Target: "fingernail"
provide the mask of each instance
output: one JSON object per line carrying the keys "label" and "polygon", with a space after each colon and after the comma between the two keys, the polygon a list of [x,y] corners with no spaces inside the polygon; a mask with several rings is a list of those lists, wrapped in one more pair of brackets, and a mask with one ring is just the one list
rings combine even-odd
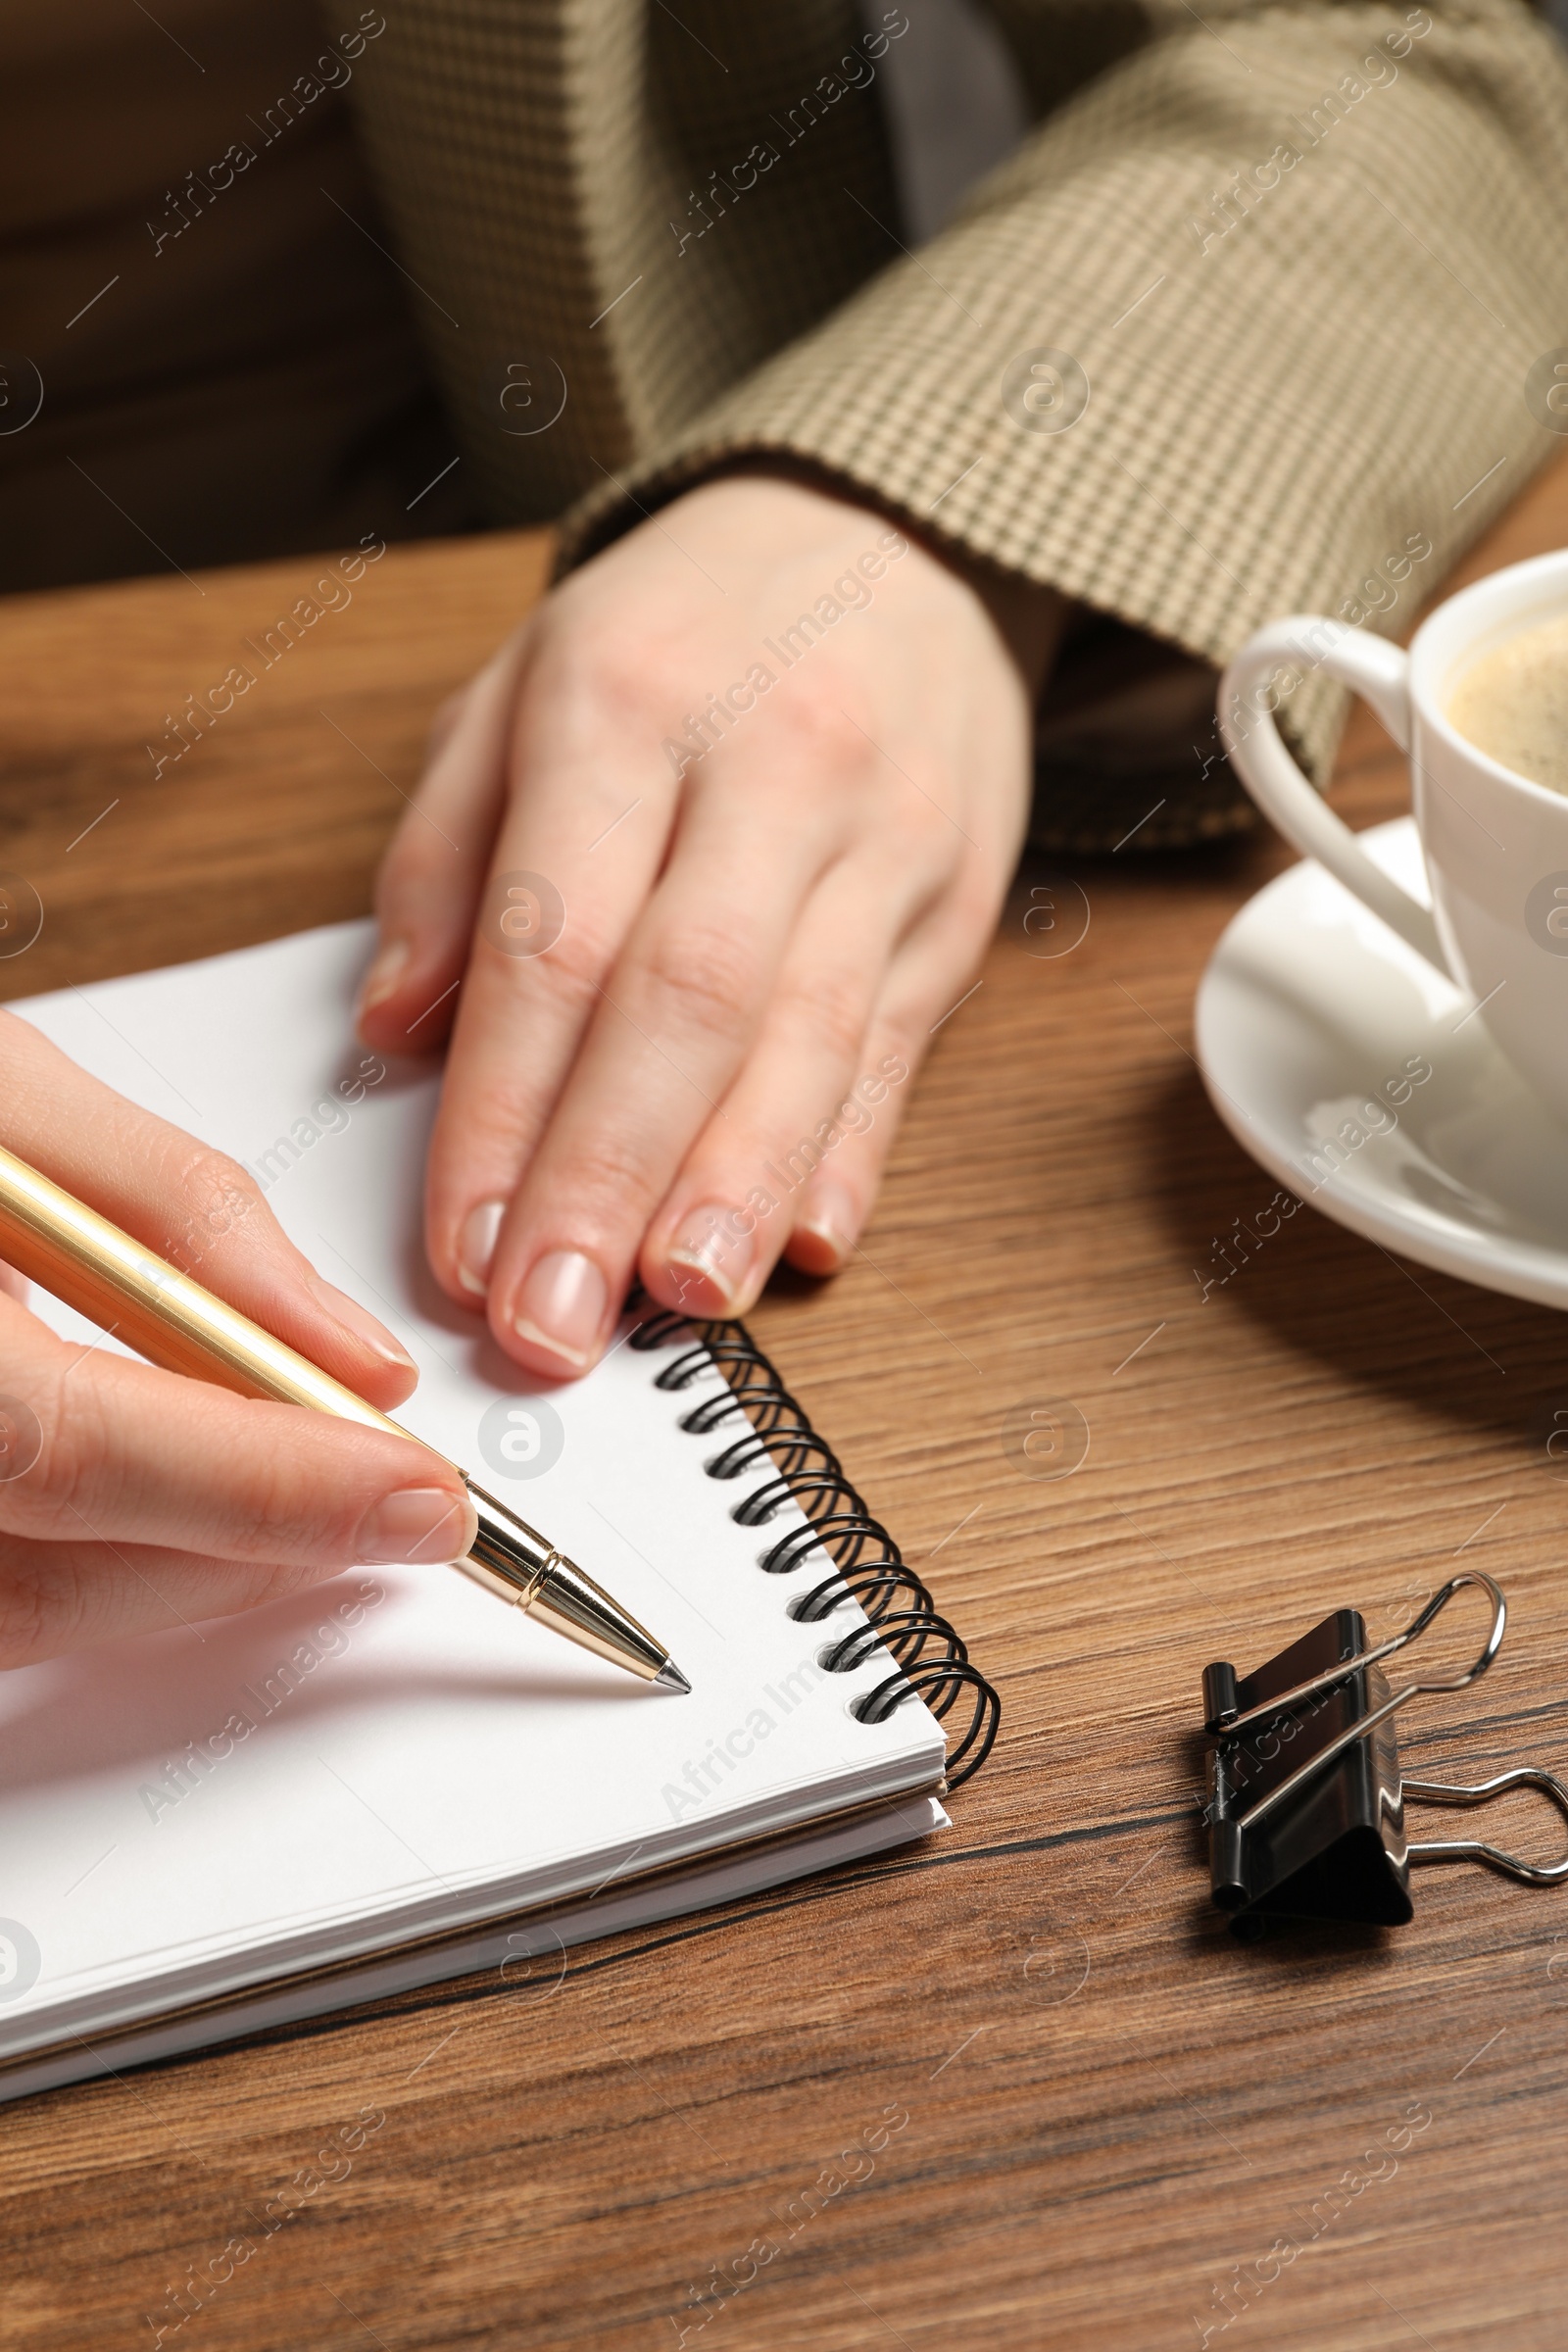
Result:
{"label": "fingernail", "polygon": [[518,1295],[513,1313],[513,1328],[519,1338],[552,1353],[572,1370],[583,1371],[596,1355],[608,1302],[608,1286],[601,1268],[587,1255],[577,1250],[558,1250],[546,1253],[534,1263]]}
{"label": "fingernail", "polygon": [[411,955],[411,946],[406,940],[392,939],[382,946],[369,966],[362,983],[356,1009],[357,1018],[388,999],[395,992]]}
{"label": "fingernail", "polygon": [[736,1231],[734,1210],[725,1204],[708,1203],[690,1213],[670,1245],[666,1256],[683,1307],[701,1314],[726,1316],[734,1312],[743,1296],[755,1256],[755,1236]]}
{"label": "fingernail", "polygon": [[502,1200],[491,1200],[478,1204],[467,1213],[460,1230],[457,1253],[457,1273],[463,1288],[481,1298],[485,1295],[489,1273],[507,1205]]}
{"label": "fingernail", "polygon": [[357,1558],[362,1565],[430,1564],[450,1562],[463,1557],[473,1538],[472,1505],[456,1501],[449,1492],[439,1489],[409,1489],[386,1494],[365,1516],[357,1538]]}
{"label": "fingernail", "polygon": [[318,1276],[308,1273],[305,1285],[326,1313],[339,1323],[382,1361],[405,1370],[416,1370],[414,1360],[375,1317],[349,1296]]}
{"label": "fingernail", "polygon": [[819,1246],[825,1262],[815,1271],[832,1272],[842,1265],[854,1247],[858,1221],[858,1203],[847,1186],[840,1179],[829,1176],[814,1186],[796,1229],[797,1238],[803,1237]]}

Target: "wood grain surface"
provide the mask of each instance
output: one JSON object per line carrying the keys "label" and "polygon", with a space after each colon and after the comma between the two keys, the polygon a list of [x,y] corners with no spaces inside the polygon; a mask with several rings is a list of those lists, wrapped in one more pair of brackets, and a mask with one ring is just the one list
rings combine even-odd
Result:
{"label": "wood grain surface", "polygon": [[[1025,873],[976,993],[937,1038],[862,1252],[836,1284],[783,1283],[754,1325],[1004,1693],[1004,1736],[940,1840],[734,1908],[577,1951],[556,1988],[474,1980],[3,2111],[6,2345],[382,2348],[591,2345],[612,2352],[960,2344],[1126,2352],[1194,2345],[1556,2352],[1568,2336],[1560,2238],[1568,2204],[1568,1893],[1529,1892],[1466,1868],[1423,1873],[1406,1931],[1317,1930],[1240,1947],[1210,1909],[1195,1804],[1200,1669],[1215,1654],[1253,1664],[1341,1602],[1391,1626],[1463,1555],[1502,1579],[1514,1613],[1504,1654],[1482,1690],[1406,1718],[1411,1760],[1464,1778],[1525,1758],[1568,1764],[1566,1488],[1545,1441],[1568,1395],[1568,1329],[1560,1317],[1400,1263],[1306,1209],[1205,1300],[1193,1271],[1275,1191],[1208,1110],[1190,1052],[1194,985],[1225,920],[1286,856],[1261,836],[1229,850]],[[175,763],[152,773],[166,716],[220,677],[316,575],[305,563],[26,600],[1,611],[4,858],[41,893],[43,935],[0,972],[14,994],[204,953],[359,911],[434,707],[513,622],[544,576],[540,541],[509,538],[391,552]],[[1054,1484],[1020,1477],[1003,1448],[1008,1413],[1039,1399],[1070,1399],[1092,1432],[1083,1467]],[[1363,825],[1403,807],[1401,764],[1364,711],[1347,736],[1336,805]],[[1472,572],[1568,539],[1568,470],[1544,475],[1472,559]],[[1031,887],[1086,893],[1088,935],[1054,958],[1025,927]],[[321,2147],[368,2108],[384,2116],[338,2180],[306,2194]],[[234,2240],[233,2273],[181,2327],[170,2293]],[[1524,1801],[1501,1828],[1544,1852],[1556,1829]],[[300,2221],[264,2239],[256,2217],[294,2181]]]}

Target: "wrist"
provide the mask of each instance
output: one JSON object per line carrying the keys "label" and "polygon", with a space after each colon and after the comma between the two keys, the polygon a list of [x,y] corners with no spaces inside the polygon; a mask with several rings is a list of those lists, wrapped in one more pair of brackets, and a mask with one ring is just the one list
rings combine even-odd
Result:
{"label": "wrist", "polygon": [[1037,702],[1052,666],[1073,604],[1057,590],[1006,570],[865,500],[858,485],[809,461],[787,453],[746,452],[720,461],[692,489],[726,478],[762,478],[782,482],[865,512],[877,520],[893,520],[928,556],[964,583],[981,605],[1018,673],[1031,706]]}

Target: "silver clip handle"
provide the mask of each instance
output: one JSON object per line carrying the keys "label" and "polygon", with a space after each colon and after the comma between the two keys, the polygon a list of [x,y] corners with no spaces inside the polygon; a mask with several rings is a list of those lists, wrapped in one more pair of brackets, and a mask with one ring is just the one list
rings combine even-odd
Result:
{"label": "silver clip handle", "polygon": [[[1402,1796],[1419,1801],[1459,1806],[1481,1804],[1515,1788],[1529,1787],[1541,1789],[1558,1808],[1568,1823],[1568,1789],[1557,1777],[1540,1768],[1522,1767],[1505,1771],[1481,1784],[1465,1786],[1407,1779],[1402,1782]],[[1525,1883],[1537,1886],[1558,1885],[1568,1881],[1568,1852],[1554,1864],[1531,1864],[1482,1840],[1455,1839],[1411,1843],[1406,1850],[1409,1862],[1478,1861]]]}
{"label": "silver clip handle", "polygon": [[1457,1676],[1408,1686],[1405,1693],[1462,1690],[1487,1671],[1501,1645],[1506,1624],[1506,1603],[1499,1586],[1483,1571],[1473,1569],[1457,1573],[1432,1596],[1405,1630],[1375,1648],[1359,1654],[1224,1722],[1213,1736],[1226,1742],[1253,1722],[1273,1718],[1303,1698],[1332,1688],[1400,1650],[1423,1634],[1460,1588],[1470,1583],[1481,1586],[1492,1597],[1494,1614],[1487,1640],[1473,1666]]}
{"label": "silver clip handle", "polygon": [[1227,1722],[1215,1737],[1228,1744],[1244,1728],[1262,1719],[1274,1720],[1302,1699],[1342,1684],[1407,1645],[1425,1631],[1461,1586],[1480,1585],[1492,1596],[1493,1616],[1486,1642],[1471,1668],[1457,1675],[1429,1681],[1412,1680],[1363,1715],[1238,1817],[1237,1827],[1248,1827],[1289,1800],[1302,1786],[1334,1763],[1337,1758],[1417,1694],[1461,1690],[1486,1672],[1500,1648],[1506,1622],[1506,1604],[1500,1587],[1484,1571],[1473,1569],[1457,1573],[1432,1597],[1404,1631],[1373,1649],[1344,1662]]}

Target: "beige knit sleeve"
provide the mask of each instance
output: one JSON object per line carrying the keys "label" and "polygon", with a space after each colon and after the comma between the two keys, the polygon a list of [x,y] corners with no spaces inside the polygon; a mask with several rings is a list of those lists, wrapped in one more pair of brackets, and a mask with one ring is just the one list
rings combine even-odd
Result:
{"label": "beige knit sleeve", "polygon": [[[1554,346],[1568,342],[1568,57],[1523,5],[1225,7],[1201,10],[1154,6],[1152,37],[1047,120],[935,242],[913,255],[889,242],[889,266],[813,329],[764,364],[624,475],[637,503],[607,487],[568,517],[564,562],[576,563],[654,506],[740,452],[791,453],[959,549],[1218,662],[1265,618],[1304,608],[1397,628],[1473,535],[1523,484],[1568,424],[1542,394]],[[1281,716],[1318,773],[1331,755],[1344,698],[1313,679]]]}

